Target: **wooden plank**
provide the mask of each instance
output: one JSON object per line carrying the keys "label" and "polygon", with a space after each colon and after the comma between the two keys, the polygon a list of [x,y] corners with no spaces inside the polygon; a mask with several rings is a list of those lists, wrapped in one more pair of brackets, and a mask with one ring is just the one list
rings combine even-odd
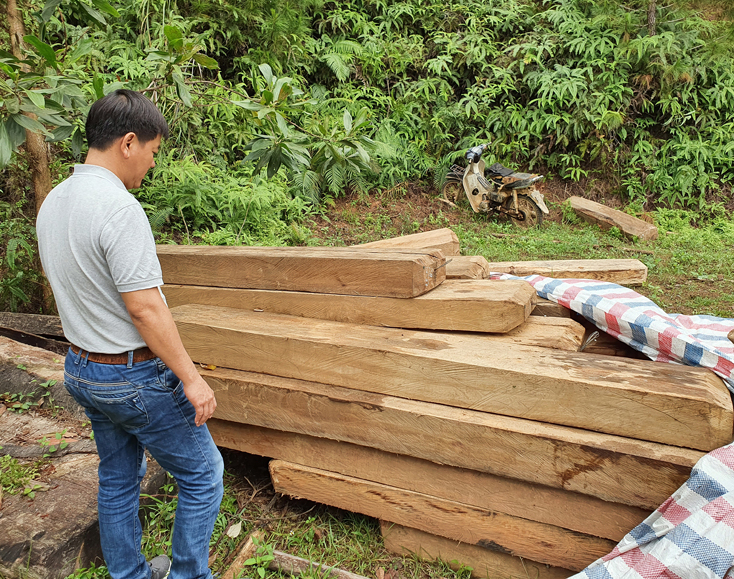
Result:
{"label": "wooden plank", "polygon": [[518,276],[539,275],[556,278],[577,278],[604,281],[625,285],[639,285],[645,282],[647,278],[647,266],[637,259],[606,259],[590,260],[559,260],[537,261],[501,262],[489,262],[488,266],[491,272],[506,273]]}
{"label": "wooden plank", "polygon": [[249,559],[256,553],[258,545],[264,540],[264,532],[260,530],[254,530],[238,547],[237,552],[232,562],[227,569],[221,576],[221,579],[237,579],[245,569],[245,562]]}
{"label": "wooden plank", "polygon": [[515,345],[511,348],[488,346],[488,337],[374,327],[200,305],[185,305],[172,310],[184,344],[193,360],[201,363],[363,389],[384,394],[541,421],[710,451],[730,442],[734,420],[731,397],[722,380],[707,369],[674,365]]}
{"label": "wooden plank", "polygon": [[569,318],[531,316],[525,323],[506,333],[498,335],[481,335],[494,343],[500,338],[503,342],[521,345],[542,347],[574,352],[578,351],[583,342],[586,331],[583,325]]}
{"label": "wooden plank", "polygon": [[445,256],[456,256],[460,255],[460,242],[458,236],[449,228],[440,229],[392,238],[362,244],[352,247],[371,248],[381,248],[385,249],[396,248],[431,249],[440,249]]}
{"label": "wooden plank", "polygon": [[655,240],[658,236],[658,230],[654,225],[636,218],[621,211],[615,210],[590,200],[576,196],[571,196],[568,201],[573,210],[586,221],[600,225],[601,228],[607,230],[615,226],[626,235],[630,237],[636,237],[643,240]]}
{"label": "wooden plank", "polygon": [[439,285],[445,278],[445,258],[439,250],[426,250],[396,249],[392,250],[314,247],[246,247],[157,245],[157,253],[161,264],[164,282],[172,284],[257,289],[286,290],[355,295],[365,295],[402,298],[420,295]]}
{"label": "wooden plank", "polygon": [[487,278],[490,272],[487,260],[481,256],[454,256],[447,259],[446,274],[446,279],[473,279],[478,280]]}
{"label": "wooden plank", "polygon": [[609,502],[583,494],[498,476],[344,442],[216,419],[211,419],[207,424],[217,445],[257,455],[274,458],[456,501],[470,505],[609,539],[617,542],[649,515],[650,510]]}
{"label": "wooden plank", "polygon": [[653,510],[686,481],[694,464],[704,454],[697,451],[536,422],[303,381],[224,369],[208,370],[199,371],[216,393],[218,403],[215,418],[336,440],[454,466],[593,496],[607,501]]}
{"label": "wooden plank", "polygon": [[414,555],[421,559],[432,561],[442,560],[455,570],[471,567],[471,576],[480,579],[566,579],[571,575],[572,571],[539,563],[507,554],[488,547],[468,544],[385,521],[381,521],[381,529],[385,547],[388,551],[401,556]]}
{"label": "wooden plank", "polygon": [[544,298],[536,297],[536,304],[531,314],[533,316],[556,317],[571,317],[572,313],[570,309]]}
{"label": "wooden plank", "polygon": [[170,308],[192,303],[237,308],[366,325],[404,328],[503,333],[517,327],[527,319],[538,296],[527,282],[511,280],[503,281],[448,280],[426,294],[410,299],[248,289],[219,288],[195,286],[166,285],[163,289]]}
{"label": "wooden plank", "polygon": [[424,494],[274,459],[269,466],[272,481],[276,492],[307,499],[440,535],[444,537],[471,544],[486,544],[513,556],[525,557],[538,562],[578,571],[613,549],[615,542],[524,519],[481,509]]}
{"label": "wooden plank", "polygon": [[8,328],[40,336],[51,336],[64,338],[64,334],[59,316],[28,314],[5,312],[0,312],[0,327]]}
{"label": "wooden plank", "polygon": [[282,551],[273,550],[273,560],[268,563],[268,570],[285,573],[295,576],[305,575],[309,577],[315,576],[324,579],[368,579],[364,576],[331,566],[324,565],[316,562],[289,554]]}
{"label": "wooden plank", "polygon": [[[623,357],[644,360],[649,359],[644,354],[634,349],[603,331],[595,329],[590,330],[588,328],[584,339],[584,343],[590,340],[587,345],[582,349],[584,353]],[[597,332],[596,337],[593,337],[594,332]]]}

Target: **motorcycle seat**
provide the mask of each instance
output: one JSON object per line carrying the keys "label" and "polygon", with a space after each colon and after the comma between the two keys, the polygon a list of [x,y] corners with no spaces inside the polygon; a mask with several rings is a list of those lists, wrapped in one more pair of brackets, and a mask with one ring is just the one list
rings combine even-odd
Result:
{"label": "motorcycle seat", "polygon": [[505,167],[499,163],[495,163],[486,169],[487,171],[493,174],[499,175],[505,177],[503,176],[508,176],[514,174],[514,170]]}

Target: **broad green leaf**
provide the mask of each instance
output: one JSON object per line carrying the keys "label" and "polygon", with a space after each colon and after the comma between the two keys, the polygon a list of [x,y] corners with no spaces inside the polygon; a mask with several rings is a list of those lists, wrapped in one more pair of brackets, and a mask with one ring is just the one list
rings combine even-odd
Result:
{"label": "broad green leaf", "polygon": [[289,137],[289,129],[287,123],[285,119],[281,114],[276,112],[275,117],[276,115],[276,121],[279,128],[282,134],[287,138]]}
{"label": "broad green leaf", "polygon": [[273,75],[271,67],[267,64],[264,63],[259,65],[258,67],[269,86],[272,84]]}
{"label": "broad green leaf", "polygon": [[77,158],[79,158],[81,154],[84,142],[81,132],[78,127],[76,127],[71,140],[71,147],[73,155]]}
{"label": "broad green leaf", "polygon": [[26,138],[26,133],[25,129],[13,120],[12,116],[5,121],[5,126],[12,148],[15,149],[24,143]]}
{"label": "broad green leaf", "polygon": [[121,88],[124,88],[124,83],[117,81],[105,85],[103,91],[105,96],[110,93]]}
{"label": "broad green leaf", "polygon": [[79,2],[78,5],[82,7],[86,13],[96,21],[103,25],[107,24],[106,20],[102,14],[90,6],[89,6],[83,2]]}
{"label": "broad green leaf", "polygon": [[164,33],[168,41],[170,46],[175,50],[179,50],[183,45],[183,35],[180,29],[174,26],[166,25],[164,28]]}
{"label": "broad green leaf", "polygon": [[192,105],[191,94],[180,71],[172,73],[172,77],[176,85],[177,93],[186,107],[191,107]]}
{"label": "broad green leaf", "polygon": [[44,121],[45,123],[50,124],[57,126],[72,126],[69,122],[61,116],[47,112],[41,112],[37,113],[40,120]]}
{"label": "broad green leaf", "polygon": [[4,168],[9,162],[11,158],[13,148],[8,134],[6,128],[6,123],[2,123],[0,126],[0,168]]}
{"label": "broad green leaf", "polygon": [[219,68],[216,60],[210,57],[203,54],[197,52],[197,53],[193,55],[193,59],[199,64],[204,67],[213,70],[215,70]]}
{"label": "broad green leaf", "polygon": [[67,59],[71,62],[75,62],[92,51],[94,44],[94,40],[87,38],[78,43]]}
{"label": "broad green leaf", "polygon": [[10,114],[17,114],[20,110],[20,102],[16,97],[12,97],[7,99],[5,105],[7,109]]}
{"label": "broad green leaf", "polygon": [[259,103],[251,101],[232,100],[231,103],[234,105],[253,111],[259,111],[263,106]]}
{"label": "broad green leaf", "polygon": [[66,139],[73,134],[74,128],[71,124],[68,126],[61,126],[54,130],[51,136],[46,138],[46,142],[57,142]]}
{"label": "broad green leaf", "polygon": [[104,87],[105,83],[103,78],[95,72],[93,78],[93,88],[95,93],[96,99],[102,99],[105,95],[104,91]]}
{"label": "broad green leaf", "polygon": [[42,94],[40,94],[37,92],[26,90],[25,93],[26,95],[34,105],[40,109],[45,108],[45,99]]}
{"label": "broad green leaf", "polygon": [[2,59],[13,62],[19,62],[19,59],[17,58],[11,53],[5,50],[0,49],[0,59]]}
{"label": "broad green leaf", "polygon": [[120,16],[117,10],[106,0],[92,0],[92,3],[101,11],[107,14],[116,18]]}
{"label": "broad green leaf", "polygon": [[51,66],[56,67],[57,63],[55,52],[53,48],[36,37],[32,35],[27,35],[23,37],[25,42],[33,46],[38,54]]}
{"label": "broad green leaf", "polygon": [[15,114],[10,117],[19,125],[24,128],[33,132],[41,133],[45,135],[49,135],[49,132],[40,122],[25,115],[19,114]]}
{"label": "broad green leaf", "polygon": [[268,90],[264,90],[262,94],[262,98],[265,104],[267,105],[272,103],[274,99],[274,96],[272,92]]}
{"label": "broad green leaf", "polygon": [[343,122],[345,130],[347,134],[351,133],[352,127],[352,117],[350,113],[346,108],[344,111],[343,118]]}
{"label": "broad green leaf", "polygon": [[48,22],[58,6],[61,4],[62,0],[46,0],[44,7],[41,14],[42,21],[45,23]]}

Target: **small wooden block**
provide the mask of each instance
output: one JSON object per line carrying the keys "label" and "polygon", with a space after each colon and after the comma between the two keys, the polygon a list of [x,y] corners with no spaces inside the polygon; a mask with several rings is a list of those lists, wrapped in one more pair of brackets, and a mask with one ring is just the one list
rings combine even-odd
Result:
{"label": "small wooden block", "polygon": [[521,280],[492,281],[448,280],[426,294],[410,299],[263,290],[167,285],[163,288],[169,307],[191,304],[212,305],[365,325],[404,328],[458,331],[503,333],[512,330],[523,323],[528,317],[538,297],[532,286]]}
{"label": "small wooden block", "polygon": [[603,259],[599,260],[560,260],[538,261],[502,262],[489,263],[490,272],[506,273],[518,276],[538,275],[562,279],[588,279],[611,282],[623,285],[639,285],[645,282],[647,278],[647,266],[637,259]]}
{"label": "small wooden block", "polygon": [[571,310],[555,302],[553,302],[544,298],[536,297],[536,304],[531,315],[535,316],[554,317],[562,317],[569,318],[572,314]]}
{"label": "small wooden block", "polygon": [[630,237],[636,237],[643,240],[654,240],[658,238],[658,230],[654,225],[622,212],[581,197],[573,196],[568,200],[572,209],[586,221],[600,225],[604,229],[616,227],[626,235]]}
{"label": "small wooden block", "polygon": [[440,229],[393,238],[385,239],[373,242],[365,243],[353,247],[370,248],[382,248],[386,249],[393,248],[436,249],[440,249],[445,256],[456,256],[460,255],[460,244],[458,236],[449,228]]}
{"label": "small wooden block", "polygon": [[445,280],[445,259],[440,250],[330,248],[326,247],[257,247],[157,245],[157,251],[165,283],[187,285],[299,291],[340,294],[405,298],[418,296],[432,289]]}
{"label": "small wooden block", "polygon": [[386,521],[380,521],[385,547],[388,551],[401,556],[414,555],[421,559],[432,561],[440,560],[445,562],[456,571],[462,567],[471,567],[471,576],[480,579],[515,579],[522,578],[545,579],[566,579],[571,575],[572,571],[535,562],[498,551],[491,546],[487,548],[449,539]]}
{"label": "small wooden block", "polygon": [[593,496],[603,500],[652,510],[656,508],[687,480],[694,465],[704,454],[698,451],[514,418],[297,380],[224,369],[208,370],[201,369],[200,373],[215,392],[218,402],[215,418],[336,440],[468,469]]}
{"label": "small wooden block", "polygon": [[454,256],[447,259],[446,274],[446,279],[472,279],[479,280],[488,278],[490,270],[487,260],[481,256]]}
{"label": "small wooden block", "polygon": [[447,538],[470,544],[483,544],[510,555],[526,558],[549,565],[579,571],[612,550],[615,542],[524,519],[481,509],[424,494],[274,459],[269,467],[276,492],[314,501],[440,535]]}
{"label": "small wooden block", "polygon": [[[579,350],[583,342],[586,331],[583,325],[570,318],[560,317],[550,317],[530,316],[527,321],[511,331],[501,335],[504,342],[521,345],[542,347],[575,352]],[[496,343],[498,335],[485,336]]]}

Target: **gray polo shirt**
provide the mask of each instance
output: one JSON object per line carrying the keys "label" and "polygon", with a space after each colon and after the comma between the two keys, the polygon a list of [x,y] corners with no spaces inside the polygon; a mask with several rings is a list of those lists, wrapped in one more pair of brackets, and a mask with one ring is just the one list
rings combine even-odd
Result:
{"label": "gray polo shirt", "polygon": [[120,179],[109,170],[95,165],[76,165],[72,176],[53,189],[43,203],[37,219],[37,232],[41,262],[52,288],[65,335],[69,341],[81,348],[93,352],[115,354],[143,347],[145,343],[130,318],[120,293],[159,287],[164,283],[149,222],[139,202],[128,192]]}

